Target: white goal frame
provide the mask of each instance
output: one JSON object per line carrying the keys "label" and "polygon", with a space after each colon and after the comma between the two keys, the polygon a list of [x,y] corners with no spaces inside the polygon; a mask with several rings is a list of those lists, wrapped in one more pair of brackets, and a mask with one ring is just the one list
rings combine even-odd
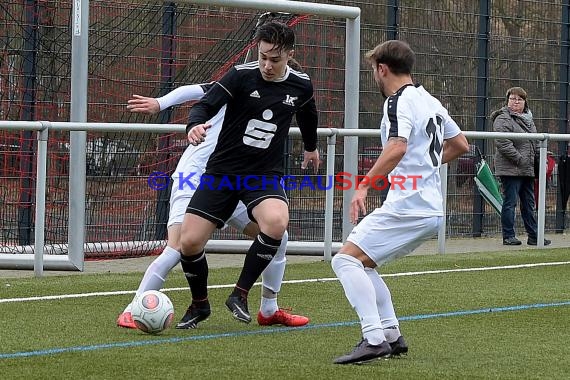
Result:
{"label": "white goal frame", "polygon": [[[10,254],[0,252],[0,269],[33,269],[36,277],[43,276],[43,270],[70,270],[83,271],[85,251],[89,246],[85,244],[85,221],[86,191],[85,152],[87,128],[80,128],[80,124],[86,123],[87,113],[89,0],[73,1],[73,8],[71,24],[71,98],[70,121],[75,127],[50,121],[32,122],[0,122],[0,126],[14,127],[19,125],[23,129],[36,130],[38,135],[38,156],[36,198],[35,241],[33,248],[29,246],[23,251],[32,253]],[[345,58],[345,93],[344,122],[343,129],[358,129],[360,50],[360,8],[356,7],[283,0],[174,0],[179,3],[199,4],[280,12],[316,15],[346,19]],[[70,129],[69,210],[67,254],[44,255],[45,200],[46,192],[46,163],[48,130],[57,123],[62,130]],[[330,260],[332,247],[332,230],[325,229],[324,242],[289,242],[288,250],[295,249],[300,253],[315,252],[324,249],[324,258]],[[349,219],[349,206],[354,190],[352,189],[343,192],[343,241],[352,228]],[[357,172],[357,156],[353,154],[345,155],[344,172]],[[345,137],[345,151],[354,152],[358,151],[358,137]],[[211,250],[228,251],[228,241],[221,240],[208,242]],[[123,127],[109,123],[101,130],[114,130]],[[326,201],[332,206],[332,198]],[[244,249],[238,243],[238,248]],[[326,209],[331,212],[332,207]]]}

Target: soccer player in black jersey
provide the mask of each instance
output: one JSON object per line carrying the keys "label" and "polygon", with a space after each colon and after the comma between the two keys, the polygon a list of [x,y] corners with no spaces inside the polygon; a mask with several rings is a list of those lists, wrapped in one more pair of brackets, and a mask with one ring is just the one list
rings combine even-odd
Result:
{"label": "soccer player in black jersey", "polygon": [[248,292],[275,254],[289,222],[288,201],[280,181],[283,174],[283,150],[294,114],[301,132],[305,150],[302,169],[312,162],[316,172],[320,161],[316,143],[318,118],[310,76],[288,68],[287,61],[293,54],[295,35],[291,28],[279,22],[269,22],[259,27],[255,35],[258,51],[258,61],[236,66],[217,82],[191,110],[187,130],[189,142],[194,145],[202,143],[209,127],[207,122],[222,106],[228,104],[216,147],[209,159],[203,179],[207,178],[196,191],[189,204],[181,229],[181,263],[192,293],[192,302],[182,320],[198,323],[210,314],[207,290],[208,267],[204,247],[213,232],[224,225],[240,200],[246,205],[251,220],[257,222],[260,232],[247,253],[240,276],[233,291],[225,303],[236,319],[248,324],[251,320],[247,305]]}
{"label": "soccer player in black jersey", "polygon": [[[169,273],[181,261],[179,243],[181,226],[189,201],[196,190],[188,186],[180,186],[181,176],[204,171],[209,157],[215,148],[225,112],[223,107],[211,121],[212,126],[208,131],[206,141],[198,146],[188,146],[178,163],[172,179],[179,186],[172,186],[169,209],[167,245],[162,252],[148,267],[135,294],[135,298],[147,290],[161,290]],[[305,326],[309,321],[307,317],[290,313],[286,310],[279,307],[277,300],[282,282],[286,264],[287,232],[282,237],[281,245],[273,259],[262,274],[261,298],[257,319],[259,326],[283,325],[290,327]],[[171,106],[191,101],[196,102],[202,97],[212,84],[183,85],[159,98],[154,98],[135,95],[128,102],[127,108],[131,112],[144,113],[152,115]],[[250,221],[244,204],[240,203],[226,224],[255,239],[259,233],[258,225]],[[117,325],[124,328],[137,329],[132,317],[130,302],[117,319]],[[188,329],[197,327],[194,322],[183,320],[176,325],[176,329]],[[290,58],[287,65],[298,72],[304,70],[294,58]]]}

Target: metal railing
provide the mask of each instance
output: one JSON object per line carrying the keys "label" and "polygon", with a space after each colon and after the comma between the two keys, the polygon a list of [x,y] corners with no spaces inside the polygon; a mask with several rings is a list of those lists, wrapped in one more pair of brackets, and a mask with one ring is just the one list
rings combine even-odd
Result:
{"label": "metal railing", "polygon": [[[33,268],[37,276],[41,276],[44,269],[53,270],[83,270],[84,253],[89,244],[82,244],[79,250],[70,249],[67,255],[44,255],[46,196],[48,141],[50,131],[83,131],[114,132],[120,131],[162,133],[183,132],[186,125],[174,124],[84,123],[69,122],[27,121],[0,121],[0,130],[20,131],[25,130],[37,132],[37,167],[35,221],[35,236],[33,253],[15,254],[0,253],[0,268],[25,269]],[[540,171],[538,209],[538,248],[543,247],[545,220],[546,160],[548,141],[570,141],[570,134],[549,134],[539,133],[529,134],[465,131],[467,139],[493,139],[500,138],[538,140],[540,151]],[[333,242],[333,191],[326,191],[323,241],[307,242],[289,241],[288,252],[302,254],[314,254],[319,251],[323,252],[324,260],[330,260],[333,254],[341,248],[343,242]],[[379,136],[379,129],[346,129],[320,128],[317,133],[321,138],[326,137],[327,144],[326,155],[326,179],[334,176],[337,138]],[[208,250],[219,252],[245,252],[250,245],[250,241],[215,240],[208,243]],[[446,226],[444,222],[438,236],[438,253],[445,253]],[[445,164],[442,168],[442,189],[445,196],[447,187],[447,168]],[[344,167],[349,172],[357,173],[356,161],[352,160],[354,167]],[[343,201],[343,215],[348,215],[349,202]],[[84,236],[85,222],[73,228],[80,229],[80,236]],[[343,220],[343,238],[351,231],[344,227],[350,224]],[[290,135],[300,136],[299,128],[291,128]],[[78,190],[70,183],[70,194]],[[349,189],[348,199],[352,198],[353,189]],[[75,193],[75,199],[86,195]],[[144,242],[151,245],[157,242]],[[342,199],[347,200],[347,193]],[[30,252],[31,247],[23,252]],[[88,243],[92,245],[105,243]],[[350,153],[345,150],[344,156]],[[70,202],[69,208],[74,207]],[[120,243],[126,246],[129,243]]]}

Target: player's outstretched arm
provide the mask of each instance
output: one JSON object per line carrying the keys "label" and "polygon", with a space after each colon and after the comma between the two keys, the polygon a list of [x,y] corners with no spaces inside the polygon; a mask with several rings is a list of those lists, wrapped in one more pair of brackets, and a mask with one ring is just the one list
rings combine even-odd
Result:
{"label": "player's outstretched arm", "polygon": [[155,114],[169,107],[191,101],[196,101],[202,98],[205,92],[203,85],[195,84],[181,86],[161,97],[157,98],[146,97],[138,95],[134,95],[128,102],[127,109],[132,112],[151,114]]}
{"label": "player's outstretched arm", "polygon": [[131,99],[127,103],[127,108],[130,112],[150,114],[150,115],[158,113],[160,111],[160,107],[158,101],[154,98],[146,97],[139,95],[134,94]]}

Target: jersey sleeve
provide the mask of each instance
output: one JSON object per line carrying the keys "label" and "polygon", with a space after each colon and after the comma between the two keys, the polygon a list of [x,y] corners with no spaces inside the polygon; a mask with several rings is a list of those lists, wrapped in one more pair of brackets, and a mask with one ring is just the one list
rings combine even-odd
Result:
{"label": "jersey sleeve", "polygon": [[239,87],[240,80],[238,71],[233,67],[220,81],[214,82],[210,88],[197,104],[193,106],[190,111],[189,120],[186,129],[187,134],[190,129],[196,125],[205,123],[206,122],[217,114],[220,109],[231,100]]}
{"label": "jersey sleeve", "polygon": [[453,138],[461,133],[461,129],[444,108],[445,112],[443,116],[443,138],[444,140]]}
{"label": "jersey sleeve", "polygon": [[414,113],[411,103],[407,99],[397,95],[391,96],[386,100],[384,107],[384,112],[386,116],[386,125],[388,138],[395,137],[401,137],[409,139],[414,125],[412,117]]}
{"label": "jersey sleeve", "polygon": [[312,84],[308,93],[310,95],[309,99],[302,104],[296,114],[296,120],[301,132],[305,151],[312,152],[317,148],[317,138],[318,116],[315,99],[314,100]]}
{"label": "jersey sleeve", "polygon": [[181,104],[188,101],[195,101],[199,100],[203,96],[205,92],[202,85],[195,84],[197,85],[189,85],[181,86],[161,97],[157,98],[161,111],[171,106]]}

